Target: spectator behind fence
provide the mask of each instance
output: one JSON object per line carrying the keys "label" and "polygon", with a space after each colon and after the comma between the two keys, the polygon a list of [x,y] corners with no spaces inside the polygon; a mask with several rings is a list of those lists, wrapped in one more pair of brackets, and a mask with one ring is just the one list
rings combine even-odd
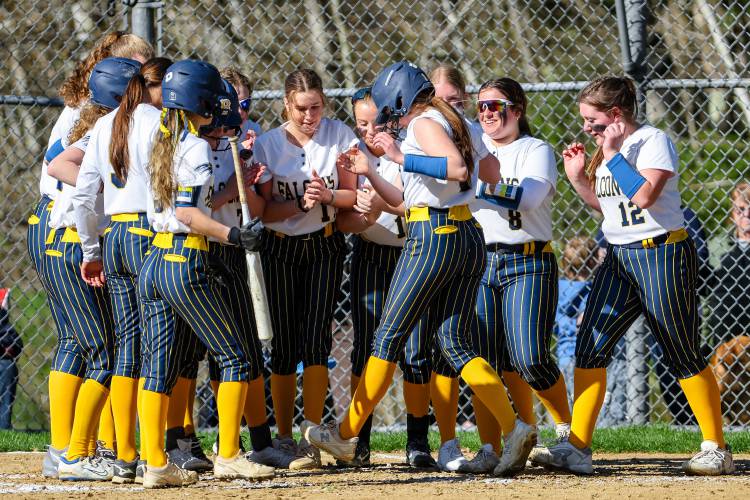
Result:
{"label": "spectator behind fence", "polygon": [[22,350],[23,345],[19,335],[10,323],[8,311],[9,295],[9,289],[1,289],[0,294],[2,304],[0,308],[0,429],[11,429],[12,407],[15,397],[18,380],[18,370],[16,361]]}
{"label": "spectator behind fence", "polygon": [[731,339],[736,336],[750,333],[750,253],[750,182],[741,182],[736,186],[731,195],[732,206],[731,219],[734,225],[733,239],[727,252],[721,258],[719,267],[713,272],[711,291],[709,298],[710,311],[708,325],[712,333],[714,345]]}
{"label": "spectator behind fence", "polygon": [[[591,287],[591,279],[594,270],[606,255],[606,241],[600,234],[596,241],[588,236],[577,236],[569,239],[562,256],[562,266],[563,276],[559,281],[559,296],[556,317],[557,351],[558,363],[565,379],[572,380],[575,366],[575,349],[577,332]],[[624,337],[614,349],[611,364],[608,369],[607,390],[598,422],[600,426],[611,426],[625,423],[626,415],[626,395],[624,383],[626,369]],[[569,400],[574,401],[572,383],[568,388]]]}

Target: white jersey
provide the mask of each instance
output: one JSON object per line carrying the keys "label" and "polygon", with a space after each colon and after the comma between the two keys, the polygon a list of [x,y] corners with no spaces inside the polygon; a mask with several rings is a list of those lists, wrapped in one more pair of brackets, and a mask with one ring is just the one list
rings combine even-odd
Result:
{"label": "white jersey", "polygon": [[470,120],[464,116],[464,120],[470,133],[473,150],[473,154],[476,168],[478,169],[478,163],[490,153],[484,142],[483,137],[484,133],[483,130],[478,122]]}
{"label": "white jersey", "polygon": [[[226,139],[221,139],[216,150],[211,150],[211,160],[214,179],[214,193],[219,192],[224,190],[230,177],[235,173],[232,153],[229,143]],[[241,207],[239,195],[222,206],[212,211],[212,218],[229,227],[238,226],[241,224]]]}
{"label": "white jersey", "polygon": [[[423,174],[402,172],[402,179],[404,187],[405,208],[409,208],[417,206],[427,206],[435,208],[448,208],[452,206],[469,204],[474,196],[474,189],[461,192],[459,181],[440,180]],[[441,113],[434,109],[429,109],[413,119],[408,125],[406,136],[401,145],[402,154],[426,155],[415,138],[414,125],[421,119],[432,119],[441,125],[452,138],[452,133],[449,123]],[[470,186],[475,187],[478,169],[474,168]]]}
{"label": "white jersey", "polygon": [[48,163],[60,152],[68,146],[68,137],[70,132],[79,118],[80,114],[80,108],[73,108],[66,106],[59,116],[51,132],[45,152],[45,157],[42,164],[42,169],[40,181],[40,192],[42,196],[48,196],[50,199],[55,200],[62,187],[58,180],[49,175],[47,169]]}
{"label": "white jersey", "polygon": [[176,218],[176,207],[198,207],[206,216],[211,217],[211,199],[213,192],[213,182],[211,162],[211,148],[206,141],[192,134],[188,134],[178,144],[174,157],[173,170],[177,185],[177,190],[169,207],[160,207],[155,205],[152,191],[149,189],[149,199],[148,220],[156,232],[191,233],[191,229]]}
{"label": "white jersey", "polygon": [[[261,135],[255,143],[253,150],[255,160],[267,166],[267,170],[260,179],[261,184],[272,180],[272,196],[277,201],[294,200],[303,196],[307,185],[313,177],[313,169],[322,178],[329,189],[338,189],[339,182],[336,161],[338,155],[357,145],[358,141],[353,131],[341,121],[323,118],[313,137],[301,148],[291,143],[287,138],[286,123]],[[264,224],[267,228],[289,235],[301,235],[316,232],[335,220],[336,211],[334,207],[318,204],[307,213],[298,213],[285,220]]]}
{"label": "white jersey", "polygon": [[636,170],[655,169],[668,171],[674,174],[667,180],[661,193],[652,206],[647,209],[640,209],[623,194],[603,160],[596,171],[595,193],[599,200],[603,215],[602,230],[608,242],[614,244],[626,244],[661,235],[667,232],[683,228],[685,224],[678,187],[679,178],[678,165],[679,159],[674,144],[665,133],[649,125],[643,125],[624,140],[620,152]]}
{"label": "white jersey", "polygon": [[[77,187],[66,184],[63,184],[63,189],[59,193],[49,217],[49,227],[56,229],[70,227],[76,227],[76,221],[73,203],[73,196]],[[94,204],[94,210],[97,216],[97,235],[101,235],[109,222],[109,218],[104,216],[103,198],[101,194],[98,194]],[[68,147],[72,148],[76,148],[84,152],[84,157],[87,150],[91,131],[80,139]]]}
{"label": "white jersey", "polygon": [[98,234],[95,230],[96,223],[92,216],[93,202],[103,184],[104,213],[108,216],[125,213],[143,213],[147,211],[148,203],[148,175],[146,167],[149,161],[154,137],[160,122],[160,111],[149,104],[139,104],[132,113],[128,137],[128,147],[129,161],[127,178],[125,184],[116,176],[109,160],[109,154],[113,125],[118,109],[114,110],[98,120],[91,132],[89,146],[84,156],[78,178],[73,201],[78,229],[82,244],[84,260],[88,261],[100,258]]}
{"label": "white jersey", "polygon": [[240,136],[241,140],[244,140],[248,131],[251,130],[255,132],[256,136],[259,136],[264,133],[261,127],[257,122],[249,119],[242,124],[241,129],[241,134]]}
{"label": "white jersey", "polygon": [[[554,152],[550,145],[544,141],[530,136],[523,136],[506,145],[496,146],[488,135],[483,135],[483,140],[488,150],[498,159],[500,165],[501,183],[519,185],[525,178],[530,177],[548,182],[552,187],[540,206],[533,210],[521,212],[497,206],[486,200],[477,198],[472,203],[471,208],[474,216],[483,228],[486,243],[500,243],[512,245],[536,241],[550,241],[552,237],[552,223],[551,210],[558,174]],[[479,185],[476,190],[477,196],[483,184]]]}
{"label": "white jersey", "polygon": [[[383,211],[375,223],[360,234],[365,239],[375,244],[398,247],[402,247],[406,236],[405,229],[405,222],[402,217]],[[366,155],[372,167],[387,181],[392,184],[400,174],[401,166],[385,157],[378,158],[371,153],[363,141],[361,141],[359,147]],[[365,176],[359,176],[358,183],[358,188],[361,188],[365,183]]]}

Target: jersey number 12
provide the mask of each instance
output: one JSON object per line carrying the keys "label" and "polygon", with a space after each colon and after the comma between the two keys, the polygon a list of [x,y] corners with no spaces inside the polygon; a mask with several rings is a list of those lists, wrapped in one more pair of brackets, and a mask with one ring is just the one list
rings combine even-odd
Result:
{"label": "jersey number 12", "polygon": [[627,205],[627,209],[624,202],[620,202],[619,207],[622,218],[621,224],[623,228],[624,227],[641,224],[645,222],[645,218],[641,215],[642,209],[636,206],[634,203],[630,202]]}

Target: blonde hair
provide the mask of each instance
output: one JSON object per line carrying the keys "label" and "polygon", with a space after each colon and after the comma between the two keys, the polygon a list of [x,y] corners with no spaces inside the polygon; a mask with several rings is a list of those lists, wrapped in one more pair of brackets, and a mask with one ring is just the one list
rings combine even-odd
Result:
{"label": "blonde hair", "polygon": [[[635,123],[637,115],[637,96],[635,84],[632,79],[626,77],[610,76],[603,76],[592,81],[582,90],[577,99],[577,104],[584,103],[594,107],[599,111],[606,112],[617,106],[621,111],[626,122]],[[590,183],[594,183],[596,170],[603,159],[603,152],[600,146],[595,152],[586,168],[586,174]]]}
{"label": "blonde hair", "polygon": [[572,280],[579,279],[587,280],[591,274],[596,264],[596,254],[597,244],[593,239],[587,236],[575,236],[568,240],[562,255],[561,261],[563,273],[565,277]]}
{"label": "blonde hair", "polygon": [[249,95],[251,95],[253,90],[253,86],[248,76],[244,75],[236,66],[229,66],[222,69],[220,73],[221,77],[228,81],[234,88],[239,95],[239,88],[244,85],[248,90]]}
{"label": "blonde hair", "polygon": [[174,171],[174,155],[179,143],[182,126],[180,118],[180,110],[163,108],[160,129],[156,134],[149,163],[149,172],[155,205],[165,207],[171,207],[177,187]]}
{"label": "blonde hair", "polygon": [[78,119],[75,123],[68,136],[68,144],[70,145],[82,138],[87,132],[91,130],[98,119],[111,111],[110,108],[89,102],[82,108]]}
{"label": "blonde hair", "polygon": [[89,98],[88,79],[95,65],[102,60],[108,57],[118,57],[131,58],[140,55],[146,59],[152,58],[154,54],[153,48],[148,42],[134,34],[121,31],[114,31],[100,38],[85,59],[77,63],[73,71],[58,90],[66,106],[77,107],[84,103]]}
{"label": "blonde hair", "polygon": [[466,96],[466,83],[463,74],[456,67],[446,63],[442,63],[435,67],[432,71],[429,78],[434,85],[441,81],[445,81],[460,91],[462,95]]}

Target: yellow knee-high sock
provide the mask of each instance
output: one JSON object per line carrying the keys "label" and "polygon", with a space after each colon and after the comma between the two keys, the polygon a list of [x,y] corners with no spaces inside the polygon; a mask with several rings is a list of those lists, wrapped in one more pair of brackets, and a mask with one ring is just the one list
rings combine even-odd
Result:
{"label": "yellow knee-high sock", "polygon": [[514,371],[502,371],[502,379],[507,389],[514,408],[520,419],[529,424],[534,425],[537,423],[536,415],[534,411],[533,398],[533,391],[526,381],[521,378],[520,374]]}
{"label": "yellow knee-high sock", "polygon": [[69,448],[67,454],[68,459],[74,459],[89,456],[90,448],[90,442],[96,438],[96,430],[102,410],[107,398],[109,391],[105,386],[93,380],[89,379],[82,384],[77,400],[75,412],[75,418]]}
{"label": "yellow knee-high sock", "polygon": [[140,454],[140,459],[147,462],[147,452],[146,445],[147,441],[146,436],[147,429],[144,425],[144,420],[142,411],[143,409],[143,396],[145,380],[144,378],[138,378],[137,407],[137,411],[139,426]]}
{"label": "yellow knee-high sock", "polygon": [[116,446],[115,442],[116,438],[114,418],[111,401],[111,397],[108,395],[101,412],[99,422],[96,440],[102,441],[107,448],[114,450]]}
{"label": "yellow knee-high sock", "polygon": [[118,459],[129,462],[133,460],[137,454],[135,440],[136,414],[136,405],[138,389],[138,379],[113,375],[111,385],[110,398],[115,425],[115,432],[117,444],[117,453]]}
{"label": "yellow knee-high sock", "polygon": [[716,442],[720,448],[726,448],[723,431],[722,422],[721,400],[717,382],[710,366],[696,375],[679,381],[697,421],[703,435],[703,439]]}
{"label": "yellow knee-high sock", "polygon": [[271,391],[278,436],[289,437],[292,435],[292,429],[294,413],[294,405],[296,394],[296,372],[288,375],[271,374]]}
{"label": "yellow knee-high sock", "polygon": [[232,458],[236,456],[239,451],[239,440],[241,423],[248,387],[248,382],[221,382],[219,386],[217,400],[217,405],[219,424],[219,455],[224,458]]}
{"label": "yellow knee-high sock", "polygon": [[248,383],[248,387],[247,392],[244,409],[244,414],[248,427],[256,427],[265,424],[267,420],[264,379],[262,375]]}
{"label": "yellow knee-high sock", "polygon": [[352,374],[351,373],[350,380],[350,393],[353,398],[353,396],[358,386],[360,381],[360,377],[356,375]]}
{"label": "yellow knee-high sock", "polygon": [[567,395],[566,385],[562,375],[560,375],[557,381],[548,389],[539,391],[535,391],[537,396],[553,418],[556,424],[571,423],[571,415]]}
{"label": "yellow knee-high sock", "polygon": [[501,437],[501,429],[498,422],[489,410],[476,395],[472,395],[472,401],[478,433],[482,444],[488,443],[492,445],[495,452],[499,453],[501,449],[500,445]]}
{"label": "yellow knee-high sock", "polygon": [[319,365],[305,367],[303,374],[303,408],[305,419],[313,422],[319,424],[322,419],[328,387],[328,370],[327,366]]}
{"label": "yellow knee-high sock", "polygon": [[476,357],[467,363],[461,371],[461,376],[471,388],[476,396],[482,401],[498,422],[504,436],[510,433],[515,425],[516,414],[509,400],[501,379],[495,370],[482,357]]}
{"label": "yellow knee-high sock", "polygon": [[142,451],[145,451],[147,464],[153,467],[163,467],[168,462],[164,451],[165,443],[165,436],[164,432],[166,424],[169,402],[169,398],[166,394],[143,390],[141,397],[142,406],[141,413],[142,418],[141,423],[141,431]]}
{"label": "yellow knee-high sock", "polygon": [[347,439],[358,436],[361,429],[377,404],[385,394],[392,380],[396,367],[394,363],[370,356],[358,386],[353,397],[352,402],[345,413],[341,422],[339,431],[342,438]]}
{"label": "yellow knee-high sock", "polygon": [[187,407],[185,413],[183,424],[185,435],[189,436],[195,433],[195,428],[193,416],[194,414],[194,408],[196,392],[196,387],[197,383],[196,379],[191,379],[191,383],[188,395]]}
{"label": "yellow knee-high sock", "polygon": [[442,444],[455,438],[455,431],[458,407],[458,379],[445,376],[432,372],[430,382],[430,394],[433,408],[433,412],[439,429]]}
{"label": "yellow knee-high sock", "polygon": [[574,373],[574,403],[569,442],[580,449],[590,447],[595,426],[606,392],[606,368],[583,369],[576,367]]}
{"label": "yellow knee-high sock", "polygon": [[188,404],[190,390],[192,383],[192,379],[179,377],[175,383],[169,398],[169,403],[167,417],[166,428],[170,429],[183,427],[185,418],[185,414]]}
{"label": "yellow knee-high sock", "polygon": [[430,388],[431,388],[430,384],[415,384],[405,381],[403,383],[403,395],[407,412],[415,417],[419,418],[428,415],[430,403]]}
{"label": "yellow knee-high sock", "polygon": [[56,449],[63,449],[69,445],[75,415],[75,408],[78,395],[83,379],[79,377],[58,371],[51,371],[49,377],[50,432],[51,436],[50,445]]}

